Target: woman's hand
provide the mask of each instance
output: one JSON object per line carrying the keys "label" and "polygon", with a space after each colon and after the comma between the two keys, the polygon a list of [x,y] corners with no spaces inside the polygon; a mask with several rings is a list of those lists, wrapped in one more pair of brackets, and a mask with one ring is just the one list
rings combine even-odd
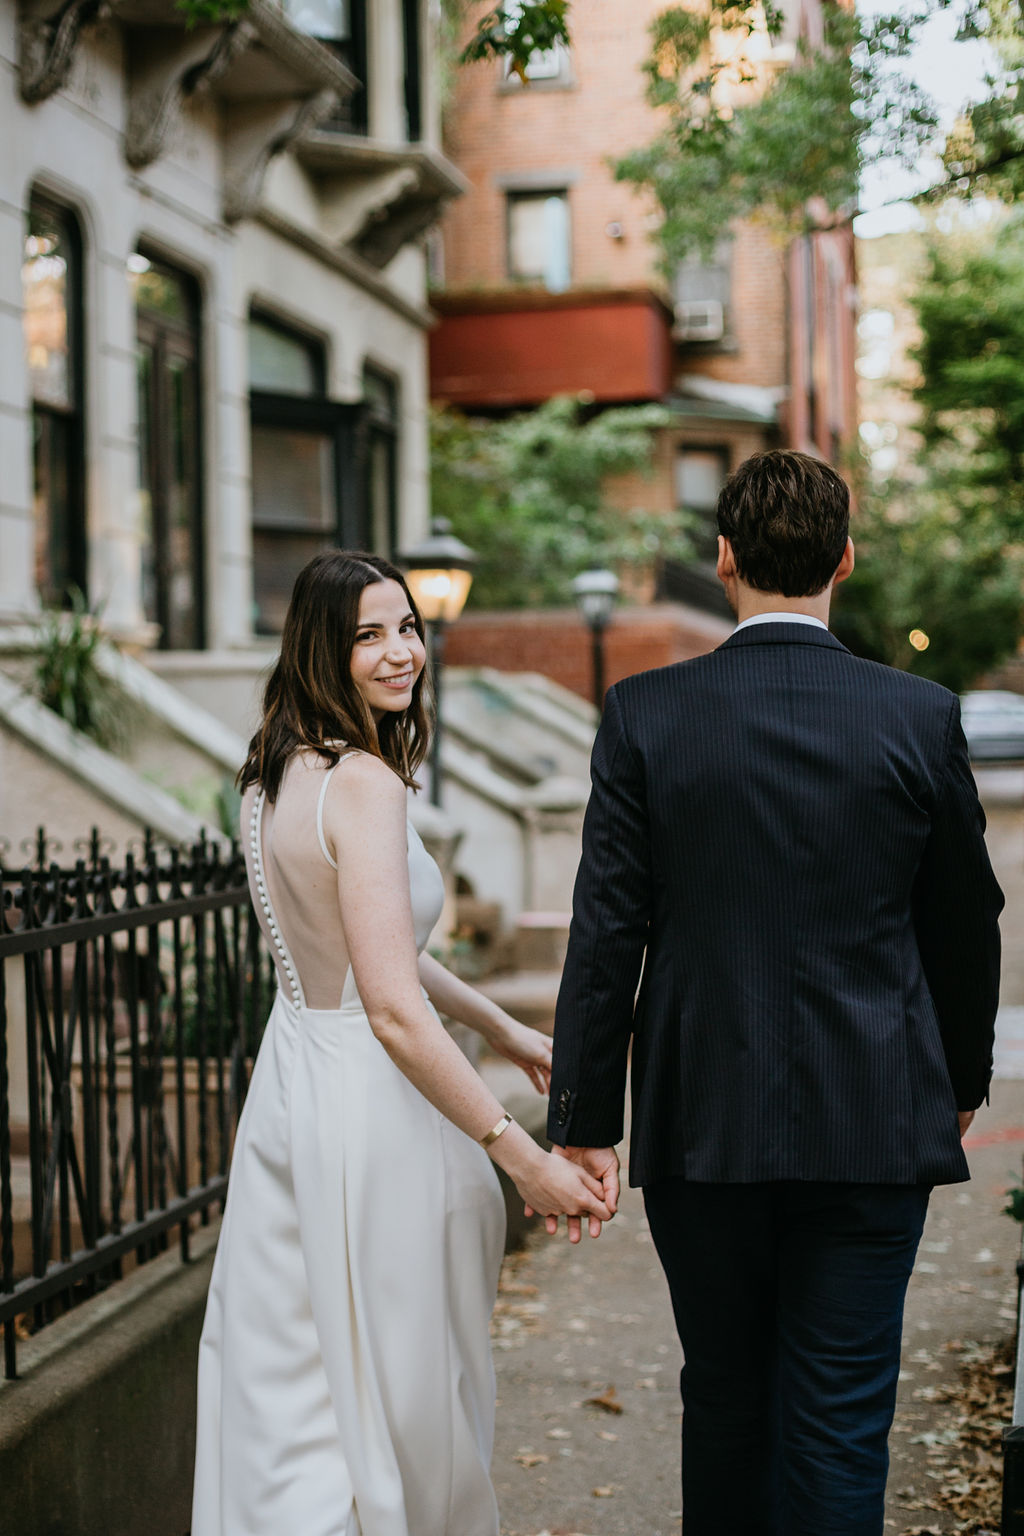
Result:
{"label": "woman's hand", "polygon": [[581,1217],[587,1217],[590,1237],[595,1238],[600,1235],[602,1223],[611,1219],[615,1210],[605,1202],[601,1183],[584,1169],[560,1156],[539,1152],[524,1172],[512,1168],[508,1170],[525,1202],[527,1216],[536,1213],[546,1217],[549,1232],[557,1228],[557,1217],[562,1214],[577,1219],[568,1221],[570,1242],[579,1242],[581,1235]]}
{"label": "woman's hand", "polygon": [[487,1029],[486,1039],[491,1049],[521,1068],[539,1093],[546,1094],[550,1087],[552,1052],[552,1040],[539,1031],[520,1023],[506,1013],[501,1012],[499,1019]]}

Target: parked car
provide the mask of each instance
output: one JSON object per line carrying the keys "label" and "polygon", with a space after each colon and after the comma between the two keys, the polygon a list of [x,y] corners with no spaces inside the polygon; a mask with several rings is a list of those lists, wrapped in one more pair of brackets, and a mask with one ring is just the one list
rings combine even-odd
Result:
{"label": "parked car", "polygon": [[972,761],[1000,761],[1024,759],[1024,696],[1006,690],[975,690],[961,696],[962,722]]}

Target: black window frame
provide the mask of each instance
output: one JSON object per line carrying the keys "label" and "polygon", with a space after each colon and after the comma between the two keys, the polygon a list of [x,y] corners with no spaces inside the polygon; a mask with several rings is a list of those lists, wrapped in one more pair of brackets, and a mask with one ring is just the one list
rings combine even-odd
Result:
{"label": "black window frame", "polygon": [[[362,450],[358,458],[362,481],[361,507],[365,547],[389,559],[394,557],[398,542],[398,515],[400,459],[401,381],[394,373],[372,362],[366,362],[363,369],[364,398],[362,403],[361,422]],[[374,451],[377,446],[383,447],[387,457],[387,506],[385,512],[387,528],[387,547],[382,549],[375,547],[371,493]],[[384,411],[367,395],[366,384],[370,378],[383,385],[391,396],[391,409]]]}
{"label": "black window frame", "polygon": [[[65,527],[55,532],[52,519],[48,519],[47,544],[47,567],[53,578],[48,588],[38,588],[43,606],[71,607],[76,588],[88,602],[88,545],[85,456],[86,436],[86,400],[84,286],[85,245],[80,216],[73,206],[34,186],[29,193],[25,241],[32,235],[32,217],[41,214],[57,224],[66,240],[72,269],[65,284],[65,298],[71,405],[65,409],[32,396],[33,518],[35,522],[40,492],[40,461],[58,421],[63,425],[62,480],[66,519]],[[62,570],[53,559],[55,548],[59,553],[63,543],[66,561]]]}
{"label": "black window frame", "polygon": [[[153,412],[149,423],[157,423],[157,432],[147,431],[152,528],[157,566],[155,621],[159,626],[158,650],[205,650],[207,643],[205,450],[204,431],[204,354],[202,329],[203,297],[200,283],[194,274],[141,242],[136,249],[152,269],[183,285],[190,312],[185,323],[135,303],[136,347],[150,346],[155,359]],[[194,376],[194,471],[195,491],[191,532],[195,602],[192,635],[187,645],[173,641],[168,600],[170,572],[162,577],[159,564],[166,554],[167,522],[162,493],[169,480],[166,469],[173,453],[167,429],[169,418],[164,390],[165,369],[159,365],[171,354],[190,362]]]}

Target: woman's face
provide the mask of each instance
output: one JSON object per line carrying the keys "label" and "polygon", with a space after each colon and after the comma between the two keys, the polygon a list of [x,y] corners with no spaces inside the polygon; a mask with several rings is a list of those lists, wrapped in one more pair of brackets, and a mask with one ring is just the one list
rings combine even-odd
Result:
{"label": "woman's face", "polygon": [[402,712],[411,705],[413,687],[425,664],[425,648],[418,634],[406,594],[398,581],[386,579],[368,584],[361,593],[358,614],[358,623],[351,656],[351,673],[353,681],[365,700],[375,721],[379,723],[385,714]]}

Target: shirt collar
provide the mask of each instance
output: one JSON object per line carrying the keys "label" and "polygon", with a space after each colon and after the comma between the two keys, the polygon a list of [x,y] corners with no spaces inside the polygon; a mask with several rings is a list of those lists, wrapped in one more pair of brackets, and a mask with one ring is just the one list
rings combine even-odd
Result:
{"label": "shirt collar", "polygon": [[828,626],[815,616],[799,613],[783,611],[774,611],[752,615],[737,625],[733,633],[737,633],[742,630],[759,624],[780,622],[800,624],[815,626],[827,632]]}

